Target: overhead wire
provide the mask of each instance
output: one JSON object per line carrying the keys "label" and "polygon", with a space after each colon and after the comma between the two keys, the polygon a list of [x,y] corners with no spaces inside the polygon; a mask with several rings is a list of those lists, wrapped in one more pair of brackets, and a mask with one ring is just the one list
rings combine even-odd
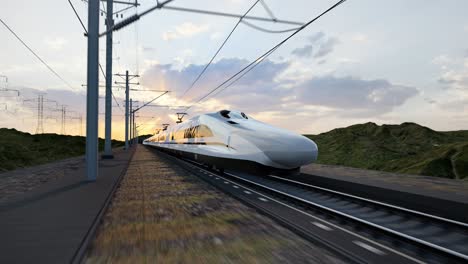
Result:
{"label": "overhead wire", "polygon": [[[71,0],[68,0],[68,1],[76,16],[84,30],[87,35],[88,32],[86,28],[83,23],[81,18],[77,12]],[[112,90],[111,89],[111,94],[114,101],[117,105],[120,111],[123,112],[123,110],[117,100]],[[104,78],[105,79],[106,79],[106,75],[102,66],[100,62],[99,65],[98,63],[101,72]],[[105,7],[103,2],[102,1],[103,10],[100,10],[105,13],[106,12]]]}
{"label": "overhead wire", "polygon": [[[138,23],[133,24],[136,26],[134,27],[135,33],[135,58],[136,56],[135,62],[136,74],[139,75],[139,45],[138,47],[139,41],[139,30]],[[138,13],[138,7],[135,7],[135,13]]]}
{"label": "overhead wire", "polygon": [[245,25],[260,31],[267,33],[285,33],[297,30],[301,27],[296,27],[288,29],[282,30],[272,30],[261,27],[253,24],[244,20],[241,22]]}
{"label": "overhead wire", "polygon": [[[220,16],[236,18],[240,18],[242,16],[241,15],[229,13],[220,12],[216,11],[212,11],[196,9],[179,7],[171,6],[161,6],[161,9],[171,10],[178,11],[194,13],[212,15],[216,16]],[[285,24],[300,25],[304,24],[301,22],[284,20],[280,19],[276,19],[254,16],[245,16],[244,19],[255,20],[260,21],[271,22],[275,22]]]}
{"label": "overhead wire", "polygon": [[[111,89],[111,94],[120,111],[123,112],[123,111],[114,94],[112,90]],[[101,72],[104,78],[105,80],[106,78],[106,77],[105,73],[101,64],[100,63],[98,64]]]}
{"label": "overhead wire", "polygon": [[251,11],[260,0],[256,0],[252,6],[245,12],[235,25],[231,31],[217,50],[208,63],[199,74],[192,83],[184,92],[180,98],[184,97],[187,92],[191,90],[201,77],[206,71],[216,57],[232,35],[239,25],[244,17]]}
{"label": "overhead wire", "polygon": [[[74,12],[76,16],[83,28],[86,34],[88,33],[86,28],[83,23],[79,15],[73,5],[71,1],[72,0],[68,0],[68,1]],[[123,111],[114,94],[112,90],[111,93],[111,94],[120,111],[122,112]],[[106,75],[102,66],[100,62],[99,65],[98,63],[101,72],[104,78],[105,79],[106,79]],[[104,5],[103,3],[103,8],[105,13]]]}
{"label": "overhead wire", "polygon": [[277,48],[273,50],[265,56],[255,62],[255,63],[236,78],[228,84],[216,92],[213,96],[214,97],[215,97],[222,92],[231,86],[248,73],[252,70],[259,64],[267,57],[277,49]]}
{"label": "overhead wire", "polygon": [[[330,7],[303,25],[290,35],[281,41],[273,47],[243,68],[233,75],[224,81],[198,100],[193,104],[187,107],[186,111],[191,108],[195,105],[201,102],[215,92],[228,83],[228,84],[223,90],[231,86],[246,74],[249,72],[263,61],[277,49],[294,36],[301,31],[317,20],[321,17],[337,7],[345,2],[347,0],[340,0]],[[231,80],[235,80],[230,83]]]}
{"label": "overhead wire", "polygon": [[72,2],[70,1],[72,0],[68,0],[69,3],[76,16],[85,32],[87,34],[88,32],[84,24],[76,10]]}
{"label": "overhead wire", "polygon": [[102,12],[105,13],[103,12],[107,13],[106,8],[104,4],[104,1],[100,1],[102,5]]}
{"label": "overhead wire", "polygon": [[58,78],[65,84],[70,88],[73,90],[75,90],[75,88],[71,85],[61,76],[50,66],[30,47],[10,28],[0,17],[0,22],[20,41],[23,45],[25,47],[45,66],[46,67]]}
{"label": "overhead wire", "polygon": [[262,5],[270,17],[275,21],[278,19],[274,16],[274,15],[270,8],[269,8],[264,0],[260,0],[261,5]]}
{"label": "overhead wire", "polygon": [[[107,12],[105,10],[101,9],[99,10],[105,14],[107,14]],[[87,0],[81,0],[87,4],[89,4],[89,1]]]}

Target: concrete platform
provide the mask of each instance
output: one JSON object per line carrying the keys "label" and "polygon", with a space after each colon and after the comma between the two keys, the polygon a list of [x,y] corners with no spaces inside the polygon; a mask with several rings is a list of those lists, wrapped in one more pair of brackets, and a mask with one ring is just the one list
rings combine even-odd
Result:
{"label": "concrete platform", "polygon": [[125,172],[134,151],[130,150],[116,153],[115,158],[111,160],[100,160],[99,165],[99,174],[97,182],[87,182],[85,176],[85,164],[83,163],[76,169],[70,172],[72,177],[66,177],[48,182],[33,190],[0,204],[0,263],[71,263],[77,255],[95,220],[121,176]]}
{"label": "concrete platform", "polygon": [[316,164],[312,164],[301,168],[301,179],[315,185],[340,191],[412,209],[464,222],[468,222],[468,185],[468,181],[464,180],[455,180],[428,176],[410,175],[378,171],[360,169],[340,166]]}

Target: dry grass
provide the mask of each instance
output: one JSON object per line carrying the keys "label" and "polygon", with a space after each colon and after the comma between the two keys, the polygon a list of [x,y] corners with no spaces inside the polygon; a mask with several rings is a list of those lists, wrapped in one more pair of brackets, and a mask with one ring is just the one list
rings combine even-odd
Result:
{"label": "dry grass", "polygon": [[305,262],[333,262],[337,260],[299,238],[243,205],[219,192],[177,167],[170,167],[156,155],[145,148],[140,147],[131,163],[128,171],[100,227],[96,238],[88,255],[86,263],[100,263],[105,262],[124,263],[213,263],[240,262],[244,263]]}

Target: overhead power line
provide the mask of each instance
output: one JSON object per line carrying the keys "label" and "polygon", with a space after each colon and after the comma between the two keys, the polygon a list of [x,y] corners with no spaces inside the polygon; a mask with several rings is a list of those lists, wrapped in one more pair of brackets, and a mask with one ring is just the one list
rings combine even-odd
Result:
{"label": "overhead power line", "polygon": [[[219,16],[230,17],[240,18],[242,16],[238,14],[227,13],[223,12],[211,11],[196,9],[179,7],[169,6],[162,6],[161,9],[180,11],[186,12],[203,14]],[[244,19],[271,22],[281,23],[284,24],[299,25],[299,26],[303,24],[302,22],[290,21],[286,20],[269,18],[254,16],[245,16]]]}
{"label": "overhead power line", "polygon": [[146,10],[139,14],[137,13],[113,25],[111,29],[100,34],[99,33],[99,37],[106,35],[108,31],[115,31],[119,30],[124,27],[125,27],[134,22],[138,20],[142,17],[153,11],[157,9],[160,9],[174,0],[166,0],[160,3],[158,1],[157,4],[154,6]]}
{"label": "overhead power line", "polygon": [[68,1],[76,16],[85,32],[86,35],[88,33],[86,28],[80,17],[75,8],[72,2],[70,1],[72,0],[68,0]]}
{"label": "overhead power line", "polygon": [[[205,95],[203,96],[193,104],[188,107],[187,110],[207,98],[216,91],[228,83],[229,83],[223,90],[227,89],[229,87],[242,77],[249,72],[264,60],[282,45],[298,33],[320,18],[321,17],[337,7],[347,0],[340,0],[329,8],[323,12],[306,23],[286,38],[281,41],[273,47],[253,61],[239,71],[217,86]],[[228,82],[233,81],[230,83]]]}
{"label": "overhead power line", "polygon": [[205,72],[219,53],[221,50],[225,45],[238,26],[241,22],[244,17],[251,11],[260,0],[258,0],[254,2],[254,4],[242,15],[244,16],[240,17],[238,21],[233,28],[221,45],[215,53],[210,60],[192,83],[184,92],[181,97],[184,97],[187,92],[192,89],[197,82]]}
{"label": "overhead power line", "polygon": [[[120,105],[116,99],[116,98],[112,91],[111,90],[111,94],[113,98],[113,99],[117,105],[119,109],[122,112],[123,111]],[[105,80],[106,78],[106,77],[105,73],[101,64],[100,63],[98,64],[101,72],[104,78]]]}
{"label": "overhead power line", "polygon": [[297,27],[283,30],[272,30],[261,27],[258,26],[244,20],[240,21],[247,26],[248,26],[257,30],[267,33],[285,33],[297,30],[301,27]]}
{"label": "overhead power line", "polygon": [[63,78],[50,66],[33,50],[6,24],[1,18],[0,21],[17,39],[34,55],[45,67],[46,67],[57,77],[70,88],[74,90],[76,90]]}
{"label": "overhead power line", "polygon": [[261,3],[265,10],[268,14],[273,20],[277,20],[270,8],[269,8],[264,0],[260,0]]}

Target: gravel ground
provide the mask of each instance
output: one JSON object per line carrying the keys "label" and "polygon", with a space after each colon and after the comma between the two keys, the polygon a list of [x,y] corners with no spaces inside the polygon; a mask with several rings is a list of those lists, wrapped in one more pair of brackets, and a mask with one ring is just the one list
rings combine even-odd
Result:
{"label": "gravel ground", "polygon": [[340,260],[325,250],[304,240],[271,220],[223,193],[173,164],[168,163],[146,148],[139,145],[139,149],[135,154],[128,170],[108,210],[105,215],[84,263],[264,263],[343,263]]}
{"label": "gravel ground", "polygon": [[[44,184],[67,176],[73,171],[84,168],[85,164],[84,156],[79,156],[36,166],[0,173],[0,203],[7,202],[20,196],[25,193],[30,191]],[[118,152],[123,150],[122,148],[114,149],[114,152]]]}
{"label": "gravel ground", "polygon": [[44,184],[61,178],[66,177],[67,173],[77,169],[84,164],[84,156],[71,158],[54,162],[31,167],[0,173],[0,203],[8,201],[15,198]]}

